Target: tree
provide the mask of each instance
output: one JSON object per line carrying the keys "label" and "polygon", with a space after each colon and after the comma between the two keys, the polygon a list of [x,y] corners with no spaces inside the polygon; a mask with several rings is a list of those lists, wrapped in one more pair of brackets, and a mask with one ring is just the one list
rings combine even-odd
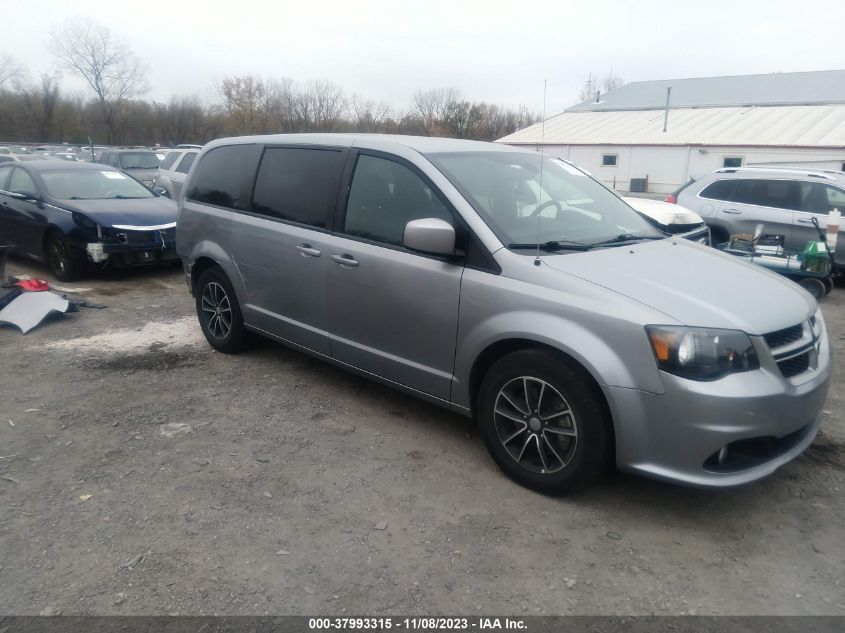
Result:
{"label": "tree", "polygon": [[579,93],[578,97],[580,101],[594,101],[599,93],[605,94],[619,88],[625,84],[624,80],[620,77],[613,75],[612,72],[601,80],[593,79],[591,73],[584,86]]}
{"label": "tree", "polygon": [[23,90],[23,98],[30,116],[35,124],[35,138],[41,141],[51,140],[55,110],[59,100],[59,85],[60,73],[51,74],[43,73],[41,77],[41,87]]}
{"label": "tree", "polygon": [[370,100],[365,100],[358,95],[354,95],[351,100],[351,108],[355,118],[355,126],[357,130],[370,133],[377,133],[384,127],[391,117],[391,108],[387,103]]}
{"label": "tree", "polygon": [[266,113],[264,109],[266,92],[263,80],[259,76],[245,75],[224,78],[219,86],[220,93],[223,98],[223,106],[232,126],[232,134],[252,134],[262,132],[265,124]]}
{"label": "tree", "polygon": [[147,92],[147,68],[132,52],[127,44],[113,36],[110,30],[89,18],[69,20],[60,28],[51,32],[50,49],[62,68],[82,77],[94,92],[106,130],[108,143],[115,144],[117,127],[116,120],[122,105],[127,101]]}
{"label": "tree", "polygon": [[25,65],[19,62],[12,56],[8,54],[3,54],[0,58],[0,89],[3,89],[7,83],[14,85],[18,84],[24,80],[27,74],[27,70]]}

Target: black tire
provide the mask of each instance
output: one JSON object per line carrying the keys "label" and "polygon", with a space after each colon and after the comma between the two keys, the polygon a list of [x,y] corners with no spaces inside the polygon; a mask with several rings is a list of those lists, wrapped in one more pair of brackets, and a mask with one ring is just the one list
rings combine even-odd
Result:
{"label": "black tire", "polygon": [[[573,492],[596,480],[604,473],[610,461],[612,445],[612,426],[603,400],[594,385],[578,371],[556,356],[544,350],[530,349],[511,353],[495,363],[484,376],[477,398],[476,415],[480,432],[494,460],[505,473],[516,482],[544,494],[559,495]],[[538,398],[540,402],[539,415],[521,416],[517,409],[523,407],[534,413],[525,403]],[[525,399],[514,408],[504,394],[516,400],[521,379]],[[521,429],[521,423],[526,425],[519,436],[509,442],[504,441]],[[574,431],[576,436],[562,434]],[[521,445],[523,452],[516,456]]]}
{"label": "black tire", "polygon": [[76,280],[83,276],[86,270],[86,261],[83,253],[73,246],[64,235],[55,231],[49,234],[45,242],[45,258],[53,275],[60,281],[66,282]]}
{"label": "black tire", "polygon": [[834,286],[834,281],[832,277],[825,277],[823,281],[825,288],[825,296],[829,294],[833,290]]}
{"label": "black tire", "polygon": [[204,271],[200,276],[195,289],[195,302],[198,319],[204,335],[209,343],[215,350],[229,354],[239,353],[249,347],[255,339],[254,334],[245,329],[242,314],[233,289],[225,273],[219,267],[213,267]]}
{"label": "black tire", "polygon": [[825,284],[821,279],[813,277],[804,277],[799,280],[798,283],[818,300],[824,297],[827,292]]}

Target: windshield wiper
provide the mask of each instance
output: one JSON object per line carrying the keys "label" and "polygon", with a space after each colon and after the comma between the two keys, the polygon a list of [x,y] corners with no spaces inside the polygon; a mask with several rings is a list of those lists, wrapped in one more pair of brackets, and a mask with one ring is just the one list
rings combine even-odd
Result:
{"label": "windshield wiper", "polygon": [[616,237],[590,244],[591,247],[620,244],[625,244],[633,241],[650,240],[661,240],[667,237],[664,235],[650,235],[646,236],[642,235],[636,235],[629,233],[623,233],[616,236]]}
{"label": "windshield wiper", "polygon": [[540,244],[534,243],[518,243],[508,244],[508,249],[538,249],[544,251],[558,251],[563,250],[582,251],[586,251],[591,249],[593,245],[584,243],[564,240],[552,240]]}

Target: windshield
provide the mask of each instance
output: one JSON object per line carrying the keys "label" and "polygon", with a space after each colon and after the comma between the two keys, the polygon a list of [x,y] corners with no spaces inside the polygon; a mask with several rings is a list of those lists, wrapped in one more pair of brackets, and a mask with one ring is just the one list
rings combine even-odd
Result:
{"label": "windshield", "polygon": [[125,152],[119,154],[119,161],[122,169],[158,169],[160,163],[154,152]]}
{"label": "windshield", "polygon": [[153,197],[152,193],[142,185],[133,179],[117,171],[81,170],[71,171],[50,171],[41,173],[41,178],[49,195],[54,198],[67,200],[82,199],[146,198]]}
{"label": "windshield", "polygon": [[[615,194],[585,174],[559,159],[543,158],[537,153],[485,152],[445,153],[428,156],[470,202],[504,244],[532,244],[553,242],[593,244],[616,239],[621,236],[654,238],[662,236]],[[540,171],[542,159],[542,180]]]}

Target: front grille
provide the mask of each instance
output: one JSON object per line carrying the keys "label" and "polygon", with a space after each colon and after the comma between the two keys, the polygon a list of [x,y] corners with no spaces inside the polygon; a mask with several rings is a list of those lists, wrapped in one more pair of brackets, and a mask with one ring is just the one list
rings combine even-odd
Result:
{"label": "front grille", "polygon": [[135,246],[157,247],[161,248],[164,242],[172,242],[175,238],[175,228],[163,230],[142,231],[124,230],[116,230],[115,238],[120,243]]}
{"label": "front grille", "polygon": [[815,317],[811,317],[809,321],[766,334],[763,337],[772,352],[775,361],[782,375],[788,379],[815,368],[816,351],[815,346],[817,339],[814,326]]}
{"label": "front grille", "polygon": [[799,324],[794,326],[773,332],[764,335],[764,339],[770,348],[777,348],[782,347],[799,340],[803,337],[803,324]]}
{"label": "front grille", "polygon": [[782,374],[785,378],[790,378],[806,371],[810,368],[810,350],[804,353],[782,361],[778,361],[778,366]]}

